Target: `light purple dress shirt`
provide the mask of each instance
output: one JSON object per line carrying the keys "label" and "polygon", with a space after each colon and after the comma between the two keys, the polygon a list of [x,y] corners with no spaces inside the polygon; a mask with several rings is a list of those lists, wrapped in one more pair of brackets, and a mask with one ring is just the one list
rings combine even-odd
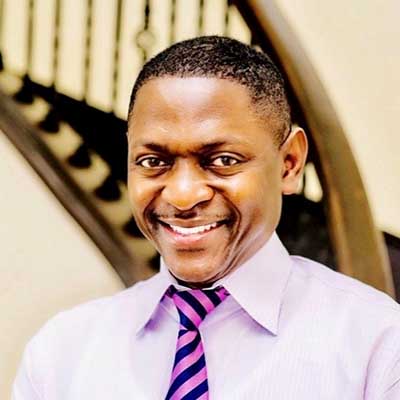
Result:
{"label": "light purple dress shirt", "polygon": [[[238,269],[213,286],[223,284],[231,295],[204,320],[200,327],[204,345],[208,373],[210,400],[233,400],[238,399],[261,400],[400,400],[400,306],[384,294],[305,258],[289,256],[275,233],[261,250]],[[13,400],[123,400],[162,400],[167,392],[174,358],[179,321],[176,309],[171,300],[163,296],[170,283],[176,283],[163,264],[160,273],[112,297],[96,300],[60,314],[48,322],[28,344],[14,387]]]}

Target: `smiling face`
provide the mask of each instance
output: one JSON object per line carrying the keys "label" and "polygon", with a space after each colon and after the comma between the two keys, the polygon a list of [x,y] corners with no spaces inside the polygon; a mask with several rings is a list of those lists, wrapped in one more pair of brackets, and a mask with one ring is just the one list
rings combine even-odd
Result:
{"label": "smiling face", "polygon": [[160,253],[171,273],[179,280],[194,288],[206,286],[228,274],[252,256],[269,238],[277,226],[280,216],[282,193],[290,193],[296,190],[303,160],[292,156],[287,146],[279,149],[273,141],[272,128],[256,113],[247,89],[236,82],[214,78],[190,78],[164,77],[150,80],[140,88],[130,117],[128,136],[129,147],[128,190],[134,216],[139,227]]}

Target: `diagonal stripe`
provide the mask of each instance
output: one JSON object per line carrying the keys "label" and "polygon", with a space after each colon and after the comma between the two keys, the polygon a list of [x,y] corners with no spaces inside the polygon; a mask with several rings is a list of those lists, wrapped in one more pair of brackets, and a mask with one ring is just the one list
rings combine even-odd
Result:
{"label": "diagonal stripe", "polygon": [[196,349],[201,340],[199,332],[191,342],[187,344],[181,348],[176,352],[174,364],[174,368],[183,358],[187,356]]}
{"label": "diagonal stripe", "polygon": [[195,375],[201,370],[204,369],[205,371],[205,359],[204,354],[203,354],[198,361],[197,361],[189,367],[176,377],[176,378],[171,384],[168,392],[165,400],[169,400],[171,397],[181,385]]}
{"label": "diagonal stripe", "polygon": [[174,294],[178,292],[178,291],[175,286],[171,285],[170,285],[166,292],[166,295],[171,298],[172,298]]}
{"label": "diagonal stripe", "polygon": [[205,392],[199,397],[198,398],[197,400],[208,400],[209,398],[208,393],[209,395],[208,390]]}
{"label": "diagonal stripe", "polygon": [[171,380],[172,381],[182,372],[191,365],[195,363],[202,355],[204,353],[203,348],[201,340],[195,350],[188,356],[183,358],[174,366],[172,375]]}
{"label": "diagonal stripe", "polygon": [[203,320],[207,314],[207,310],[205,308],[201,303],[201,301],[197,299],[198,293],[196,292],[201,292],[201,290],[194,290],[190,293],[187,291],[180,292],[178,295],[192,307],[195,312],[200,316],[201,320]]}
{"label": "diagonal stripe", "polygon": [[[171,398],[171,400],[180,400],[182,399],[196,388],[203,382],[207,382],[206,377],[206,372],[204,367],[202,370],[201,370],[189,380],[182,384],[176,391]],[[199,397],[194,397],[192,398],[196,399]]]}
{"label": "diagonal stripe", "polygon": [[214,291],[210,290],[204,290],[203,293],[211,300],[215,307],[216,307],[221,303],[221,299],[220,298]]}
{"label": "diagonal stripe", "polygon": [[229,294],[227,290],[225,288],[221,287],[221,288],[218,289],[220,290],[216,290],[215,293],[217,294],[221,301],[222,302]]}
{"label": "diagonal stripe", "polygon": [[198,334],[197,331],[190,331],[186,330],[187,334],[180,337],[177,343],[177,345],[176,352],[177,352],[186,345],[195,339],[196,335]]}
{"label": "diagonal stripe", "polygon": [[178,310],[178,312],[183,313],[196,327],[200,324],[202,320],[201,316],[197,313],[197,311],[192,308],[190,304],[187,303],[184,299],[177,295],[174,296],[174,301],[176,306]]}
{"label": "diagonal stripe", "polygon": [[178,339],[180,338],[189,332],[191,332],[185,328],[185,327],[181,325],[178,335]]}
{"label": "diagonal stripe", "polygon": [[179,400],[197,400],[201,396],[207,392],[208,392],[208,384],[206,379],[191,391]]}
{"label": "diagonal stripe", "polygon": [[191,320],[179,309],[178,310],[181,326],[182,325],[185,329],[190,330],[197,331],[197,328]]}
{"label": "diagonal stripe", "polygon": [[201,302],[203,306],[207,311],[207,313],[210,313],[215,307],[214,303],[213,303],[207,295],[202,291],[198,291],[198,293],[196,293],[196,298]]}

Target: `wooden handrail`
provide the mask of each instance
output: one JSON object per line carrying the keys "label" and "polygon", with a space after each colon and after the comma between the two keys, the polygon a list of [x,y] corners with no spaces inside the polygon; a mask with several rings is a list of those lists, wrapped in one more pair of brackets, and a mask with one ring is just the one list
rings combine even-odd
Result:
{"label": "wooden handrail", "polygon": [[141,278],[140,272],[144,267],[139,259],[134,257],[87,196],[65,171],[43,141],[39,138],[40,133],[29,123],[19,110],[17,105],[6,95],[0,91],[0,129],[9,139],[25,158],[46,184],[60,202],[81,226],[116,271],[125,285],[129,286]]}
{"label": "wooden handrail", "polygon": [[384,291],[394,297],[394,286],[387,254],[382,239],[375,226],[362,181],[343,128],[332,104],[309,58],[303,48],[299,39],[294,33],[274,0],[239,0],[235,3],[262,46],[272,46],[287,77],[292,90],[295,94],[316,147],[322,170],[322,183],[324,192],[327,196],[329,207],[329,223],[338,264],[340,271]]}

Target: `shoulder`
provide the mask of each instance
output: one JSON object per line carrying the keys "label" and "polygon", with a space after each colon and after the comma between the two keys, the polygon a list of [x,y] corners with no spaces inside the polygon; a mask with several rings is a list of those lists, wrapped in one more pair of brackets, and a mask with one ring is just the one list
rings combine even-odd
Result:
{"label": "shoulder", "polygon": [[338,313],[342,309],[348,313],[354,313],[356,317],[375,318],[381,321],[385,320],[395,322],[400,328],[400,305],[388,295],[374,288],[355,279],[333,270],[324,265],[306,258],[298,256],[291,256],[294,266],[294,279],[298,285],[303,286],[303,289],[307,290],[314,301],[321,301],[328,306],[335,307]]}
{"label": "shoulder", "polygon": [[48,327],[52,327],[58,330],[64,330],[63,328],[85,329],[87,325],[93,326],[105,319],[113,315],[117,317],[127,311],[134,316],[136,310],[140,305],[143,300],[143,296],[150,294],[154,286],[154,282],[157,278],[157,274],[151,278],[144,281],[137,282],[136,284],[111,296],[95,299],[60,312],[51,318],[39,332]]}
{"label": "shoulder", "polygon": [[[34,388],[37,393],[51,393],[60,386],[61,390],[72,378],[71,371],[76,371],[83,359],[105,349],[115,349],[116,338],[131,337],[132,326],[139,313],[145,294],[151,295],[155,276],[146,281],[140,282],[131,287],[111,296],[93,300],[58,313],[53,317],[34,335],[26,346],[16,382],[18,389],[27,382]],[[48,398],[54,398],[53,394]]]}
{"label": "shoulder", "polygon": [[115,345],[115,338],[131,337],[136,319],[140,318],[140,312],[141,306],[152,293],[157,275],[145,281],[140,282],[112,296],[92,300],[59,313],[46,322],[42,327],[31,339],[26,346],[21,366],[21,370],[26,370],[37,387],[42,387],[44,382],[52,381],[57,382],[63,382],[63,374],[73,370],[78,366],[84,356],[90,350],[96,352],[105,346],[111,348]]}
{"label": "shoulder", "polygon": [[321,264],[302,257],[292,256],[293,267],[286,298],[286,315],[297,328],[296,333],[309,343],[323,345],[326,359],[330,355],[342,370],[364,371],[367,378],[365,385],[365,393],[373,393],[370,398],[381,398],[383,393],[391,393],[399,390],[400,374],[400,305],[388,295],[355,279],[334,271]]}
{"label": "shoulder", "polygon": [[138,316],[143,295],[147,292],[151,292],[154,277],[147,280],[139,282],[132,286],[114,295],[93,300],[87,302],[60,312],[48,320],[29,342],[28,347],[39,350],[44,346],[49,350],[53,348],[55,352],[60,352],[65,353],[65,349],[69,348],[74,352],[78,352],[80,348],[90,342],[91,338],[107,331],[108,327],[118,325],[123,329],[123,323],[127,323],[128,315],[130,322],[134,321]]}

